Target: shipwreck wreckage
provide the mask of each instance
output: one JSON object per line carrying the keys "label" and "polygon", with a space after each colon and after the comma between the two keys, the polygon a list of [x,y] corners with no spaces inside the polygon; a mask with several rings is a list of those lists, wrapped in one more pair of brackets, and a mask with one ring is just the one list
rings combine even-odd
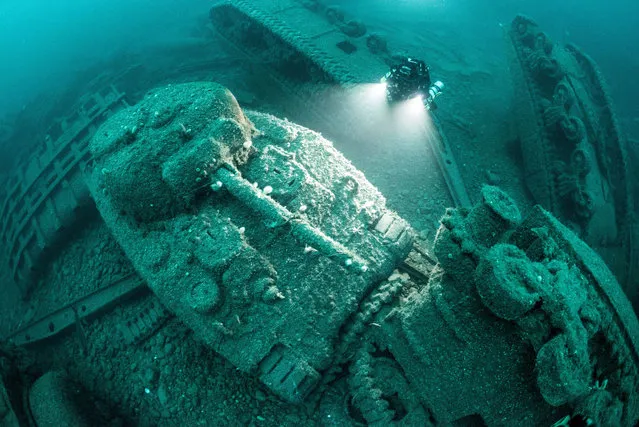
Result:
{"label": "shipwreck wreckage", "polygon": [[[52,425],[51,414],[76,426],[113,413],[147,426],[204,422],[228,425],[256,398],[263,412],[239,424],[276,425],[318,422],[330,425],[570,425],[592,421],[604,425],[633,425],[639,416],[639,326],[631,302],[637,307],[638,285],[633,279],[633,194],[624,143],[595,63],[574,46],[556,46],[526,17],[516,17],[507,33],[511,48],[517,117],[527,187],[538,206],[523,218],[514,202],[498,188],[485,187],[474,204],[461,178],[453,150],[445,136],[446,123],[433,115],[437,133],[422,135],[433,151],[455,208],[446,211],[432,249],[425,247],[407,222],[385,206],[384,197],[320,135],[290,122],[240,108],[228,91],[211,83],[175,84],[154,90],[144,98],[119,90],[131,73],[100,76],[64,117],[50,124],[42,144],[16,167],[5,182],[0,203],[1,234],[8,272],[26,301],[41,298],[58,307],[38,315],[7,337],[0,410],[5,425]],[[238,0],[213,6],[209,15],[218,41],[261,73],[263,94],[290,116],[316,129],[355,129],[349,114],[326,114],[326,87],[332,88],[330,108],[340,105],[339,97],[359,83],[378,81],[393,60],[383,39],[337,10],[312,1],[251,2]],[[235,395],[235,409],[209,401],[213,412],[196,414],[192,403],[169,401],[170,389],[182,394],[191,381],[202,389],[229,386],[213,383],[209,356],[175,351],[194,337],[167,333],[182,324],[207,349],[212,349],[271,392],[269,399],[255,382],[245,396]],[[102,407],[89,417],[68,390],[68,383],[78,383],[98,400],[110,398],[119,409]],[[132,354],[165,354],[140,375],[147,386],[138,395],[127,389],[127,378],[141,369]],[[16,377],[18,346],[36,350],[47,374],[32,367]],[[67,245],[82,261],[66,266],[57,256]],[[180,383],[171,369],[190,357],[199,370],[184,369]],[[206,74],[207,62],[185,66],[194,76]],[[195,389],[188,398],[206,408],[205,399]],[[55,368],[69,358],[75,361],[66,374]],[[75,277],[89,277],[82,287],[67,285]],[[41,354],[43,348],[56,348],[54,356]],[[50,295],[67,287],[65,298]]]}

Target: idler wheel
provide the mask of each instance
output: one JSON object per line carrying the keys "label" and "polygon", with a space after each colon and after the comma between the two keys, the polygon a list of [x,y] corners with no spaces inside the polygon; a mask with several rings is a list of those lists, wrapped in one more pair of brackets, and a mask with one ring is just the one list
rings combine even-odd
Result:
{"label": "idler wheel", "polygon": [[572,116],[568,116],[560,122],[560,127],[566,139],[571,142],[576,143],[580,142],[583,138],[585,134],[585,129],[582,121],[578,117]]}
{"label": "idler wheel", "polygon": [[537,383],[542,396],[551,406],[560,406],[572,401],[580,396],[584,396],[588,390],[590,376],[588,372],[589,362],[586,345],[579,345],[565,333],[561,333],[543,345],[537,354],[536,365]]}
{"label": "idler wheel", "polygon": [[340,9],[336,7],[328,7],[326,10],[325,14],[328,21],[332,24],[341,23],[339,22],[344,22],[345,17],[343,11]]}
{"label": "idler wheel", "polygon": [[367,30],[365,25],[360,21],[356,20],[352,20],[344,24],[339,25],[341,31],[345,34],[351,37],[356,38],[361,37],[366,34]]}
{"label": "idler wheel", "polygon": [[537,71],[541,77],[555,81],[559,80],[563,75],[562,71],[556,59],[549,57],[543,57],[539,62]]}
{"label": "idler wheel", "polygon": [[566,108],[569,108],[574,102],[574,93],[571,88],[565,80],[561,80],[555,87],[554,92],[554,98],[556,103],[559,103]]}
{"label": "idler wheel", "polygon": [[582,218],[588,219],[592,216],[594,208],[594,202],[592,197],[588,191],[581,190],[573,193],[573,199],[575,206],[575,211],[576,215]]}
{"label": "idler wheel", "polygon": [[571,166],[574,171],[578,176],[582,177],[586,175],[590,172],[591,168],[591,160],[587,153],[582,149],[575,149],[571,154],[571,158],[570,162]]}
{"label": "idler wheel", "polygon": [[526,35],[526,34],[528,30],[528,23],[524,21],[519,21],[516,26],[516,30],[519,35]]}
{"label": "idler wheel", "polygon": [[548,102],[541,104],[545,106],[543,113],[544,121],[549,131],[554,132],[556,131],[558,123],[559,123],[567,119],[567,116],[565,108],[563,105],[551,104]]}
{"label": "idler wheel", "polygon": [[521,15],[516,17],[516,18],[513,22],[513,26],[515,30],[519,35],[523,36],[529,33],[529,28],[536,25],[533,20]]}
{"label": "idler wheel", "polygon": [[473,237],[476,242],[489,247],[493,245],[501,236],[504,232],[517,225],[521,222],[521,214],[513,199],[506,193],[497,187],[485,185],[481,191],[483,201],[472,208],[467,219],[467,224],[471,231]]}
{"label": "idler wheel", "polygon": [[542,50],[546,55],[550,55],[552,51],[553,47],[552,43],[546,34],[542,32],[539,32],[535,37],[535,48],[539,50]]}
{"label": "idler wheel", "polygon": [[322,6],[319,1],[320,0],[304,0],[301,2],[303,6],[310,10],[314,12],[318,12],[322,10]]}
{"label": "idler wheel", "polygon": [[512,26],[514,33],[518,35],[522,43],[523,44],[529,47],[533,47],[534,43],[534,35],[531,30],[532,26],[533,30],[536,25],[531,19],[523,16],[518,16],[513,22]]}
{"label": "idler wheel", "polygon": [[509,321],[518,319],[534,308],[541,299],[541,288],[550,282],[547,271],[539,264],[533,264],[522,250],[513,245],[503,244],[497,244],[483,257],[476,271],[476,288],[484,305],[490,309],[496,316]]}

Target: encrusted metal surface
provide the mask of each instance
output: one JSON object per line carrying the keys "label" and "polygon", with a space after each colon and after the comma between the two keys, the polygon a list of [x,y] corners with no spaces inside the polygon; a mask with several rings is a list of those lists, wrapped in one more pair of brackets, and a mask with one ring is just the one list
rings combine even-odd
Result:
{"label": "encrusted metal surface", "polygon": [[[386,65],[380,57],[368,54],[364,40],[355,40],[342,34],[337,27],[321,19],[314,13],[293,0],[281,0],[269,2],[250,2],[242,0],[234,0],[219,4],[211,10],[211,16],[219,26],[218,30],[231,40],[241,41],[244,49],[248,49],[259,59],[273,61],[286,52],[282,47],[287,44],[296,53],[301,53],[314,65],[320,68],[325,81],[345,84],[358,82],[364,77],[368,81],[375,81],[386,72]],[[339,47],[341,42],[355,45],[356,51],[349,53]],[[242,23],[250,22],[248,29]],[[265,34],[271,35],[259,38]]]}
{"label": "encrusted metal surface", "polygon": [[79,102],[79,106],[72,116],[63,118],[56,127],[49,130],[58,133],[57,137],[47,139],[40,147],[40,151],[32,155],[29,161],[16,171],[7,181],[0,200],[0,236],[13,279],[20,287],[23,294],[27,293],[31,285],[32,273],[39,268],[39,261],[45,250],[50,247],[65,228],[71,228],[79,209],[90,201],[90,194],[85,184],[82,169],[89,160],[88,142],[101,122],[115,110],[124,105],[124,95],[112,86],[107,86],[103,91],[88,95]]}
{"label": "encrusted metal surface", "polygon": [[574,45],[561,46],[552,42],[531,19],[520,16],[514,19],[508,33],[512,49],[512,69],[515,91],[515,109],[524,163],[526,183],[535,200],[567,224],[601,255],[613,270],[631,298],[636,294],[637,288],[630,274],[633,264],[633,204],[631,187],[635,185],[630,174],[625,140],[621,135],[610,97],[596,64]]}
{"label": "encrusted metal surface", "polygon": [[65,306],[14,332],[7,339],[17,345],[24,345],[33,344],[52,337],[63,332],[83,319],[94,315],[111,306],[118,301],[146,288],[145,283],[136,275],[131,275],[122,278],[93,293],[85,296]]}

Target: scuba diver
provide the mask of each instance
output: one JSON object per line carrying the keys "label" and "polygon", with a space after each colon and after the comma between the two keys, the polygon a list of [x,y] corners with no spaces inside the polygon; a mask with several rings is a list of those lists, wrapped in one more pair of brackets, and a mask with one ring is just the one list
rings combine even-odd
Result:
{"label": "scuba diver", "polygon": [[389,103],[394,103],[407,100],[416,97],[421,97],[425,107],[429,110],[435,110],[437,107],[434,101],[442,92],[444,85],[441,81],[432,82],[430,75],[430,68],[424,61],[408,57],[402,57],[400,63],[393,65],[389,71],[380,81],[386,85],[386,96]]}

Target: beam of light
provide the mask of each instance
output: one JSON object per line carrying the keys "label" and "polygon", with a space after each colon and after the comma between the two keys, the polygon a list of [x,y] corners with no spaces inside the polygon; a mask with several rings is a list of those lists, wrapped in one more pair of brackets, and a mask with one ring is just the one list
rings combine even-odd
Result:
{"label": "beam of light", "polygon": [[418,95],[402,103],[399,107],[399,111],[405,115],[411,120],[416,119],[424,119],[426,115],[426,109],[424,105],[423,97],[422,95]]}
{"label": "beam of light", "polygon": [[387,83],[375,83],[373,84],[365,84],[359,85],[349,91],[348,97],[360,107],[364,106],[368,108],[374,107],[377,110],[384,106],[386,102],[386,91]]}
{"label": "beam of light", "polygon": [[422,95],[418,95],[405,101],[398,102],[393,109],[393,121],[397,123],[398,126],[406,131],[413,132],[424,124],[428,118],[428,112],[424,104]]}
{"label": "beam of light", "polygon": [[389,116],[388,105],[386,98],[386,83],[372,83],[370,84],[360,84],[350,88],[345,91],[336,99],[340,103],[339,108],[335,108],[334,111],[340,111],[341,116],[351,122],[361,126],[379,126],[388,120]]}
{"label": "beam of light", "polygon": [[347,89],[336,87],[326,87],[322,90],[317,91],[310,102],[322,110],[324,127],[315,128],[329,138],[349,158],[369,159],[373,164],[381,159],[398,156],[411,159],[428,156],[428,141],[432,138],[437,138],[437,133],[433,128],[429,113],[423,103],[423,98],[415,97],[405,101],[389,104],[386,97],[386,85],[382,83],[352,85]]}

